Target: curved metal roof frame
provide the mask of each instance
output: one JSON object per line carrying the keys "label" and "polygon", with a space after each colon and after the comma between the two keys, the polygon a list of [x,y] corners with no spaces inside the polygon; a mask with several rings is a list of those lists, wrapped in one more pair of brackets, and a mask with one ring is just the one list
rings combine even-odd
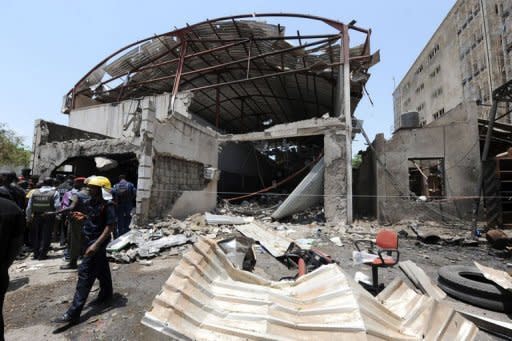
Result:
{"label": "curved metal roof frame", "polygon": [[[222,128],[234,131],[250,130],[261,124],[262,118],[273,117],[275,123],[289,121],[289,115],[300,115],[306,118],[329,112],[328,108],[333,106],[339,66],[343,64],[342,45],[350,38],[342,35],[343,30],[354,30],[367,35],[363,45],[350,49],[349,60],[352,71],[360,70],[363,78],[351,83],[351,96],[354,100],[353,109],[362,95],[363,87],[368,78],[367,69],[379,60],[370,55],[369,37],[372,31],[318,16],[290,13],[262,13],[229,16],[208,20],[134,42],[116,51],[105,58],[82,77],[68,93],[64,112],[93,104],[117,102],[125,99],[170,92],[175,96],[178,90],[195,92],[191,112],[202,112],[201,116],[218,126],[223,119],[227,125]],[[241,19],[277,17],[305,19],[321,21],[339,32],[332,34],[301,36],[299,32],[292,36],[285,36],[283,26]],[[287,41],[298,41],[299,45],[292,45]],[[77,105],[77,98],[85,99]]]}

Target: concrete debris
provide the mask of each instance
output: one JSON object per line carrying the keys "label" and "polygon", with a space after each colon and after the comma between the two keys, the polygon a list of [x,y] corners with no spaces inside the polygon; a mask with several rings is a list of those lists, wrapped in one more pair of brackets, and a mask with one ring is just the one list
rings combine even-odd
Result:
{"label": "concrete debris", "polygon": [[294,243],[302,249],[305,250],[310,250],[317,241],[317,239],[309,238],[302,238],[294,241]]}
{"label": "concrete debris", "polygon": [[399,262],[398,266],[414,285],[424,294],[437,300],[441,300],[446,298],[446,294],[435,284],[431,280],[423,270],[417,266],[414,262],[408,260]]}
{"label": "concrete debris", "polygon": [[330,238],[330,241],[334,243],[335,245],[341,247],[345,245],[341,242],[341,241],[340,237],[334,237]]}
{"label": "concrete debris", "polygon": [[[159,339],[163,336],[180,339],[196,339],[207,340],[228,339],[232,340],[263,339],[281,340],[314,339],[359,340],[404,340],[427,339],[473,340],[478,330],[475,325],[456,313],[448,306],[437,302],[431,298],[417,294],[405,286],[399,285],[398,290],[386,291],[386,297],[381,296],[381,301],[371,296],[336,264],[326,265],[293,281],[273,282],[235,267],[214,241],[200,238],[175,269],[154,300],[150,311],[146,312],[142,322],[153,333],[152,338]],[[408,295],[402,296],[405,289]]]}
{"label": "concrete debris", "polygon": [[170,248],[174,246],[182,245],[188,242],[189,238],[183,234],[179,234],[177,235],[169,236],[158,239],[145,242],[138,245],[137,253],[140,258],[150,258],[155,256],[159,254],[160,250]]}
{"label": "concrete debris", "polygon": [[475,261],[474,262],[475,266],[481,271],[485,278],[497,284],[501,287],[505,289],[512,290],[512,276],[507,273],[507,272],[499,270],[484,266]]}
{"label": "concrete debris", "polygon": [[304,178],[294,190],[272,215],[272,219],[280,219],[314,206],[321,202],[323,197],[324,169],[325,169],[323,156],[318,162]]}
{"label": "concrete debris", "polygon": [[206,223],[210,224],[211,225],[224,225],[229,224],[233,225],[244,224],[250,223],[254,221],[254,217],[227,216],[229,215],[216,215],[205,212],[205,217]]}
{"label": "concrete debris", "polygon": [[111,252],[113,251],[115,252],[120,250],[128,246],[133,243],[135,243],[136,237],[140,237],[141,233],[140,230],[132,229],[116,239],[112,240],[107,246],[107,251]]}
{"label": "concrete debris", "polygon": [[94,157],[94,161],[97,169],[101,171],[107,171],[115,168],[118,166],[118,162],[115,160],[110,159],[103,157]]}

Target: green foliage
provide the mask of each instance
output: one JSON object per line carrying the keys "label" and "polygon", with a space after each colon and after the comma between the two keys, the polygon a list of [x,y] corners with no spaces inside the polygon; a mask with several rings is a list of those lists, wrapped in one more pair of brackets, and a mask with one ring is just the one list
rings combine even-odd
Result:
{"label": "green foliage", "polygon": [[0,165],[18,166],[22,166],[26,167],[29,166],[31,154],[30,150],[24,145],[22,137],[17,135],[14,131],[10,130],[6,124],[0,122]]}
{"label": "green foliage", "polygon": [[352,161],[352,167],[355,168],[359,168],[362,162],[362,155],[360,154],[356,154],[358,155],[353,156]]}

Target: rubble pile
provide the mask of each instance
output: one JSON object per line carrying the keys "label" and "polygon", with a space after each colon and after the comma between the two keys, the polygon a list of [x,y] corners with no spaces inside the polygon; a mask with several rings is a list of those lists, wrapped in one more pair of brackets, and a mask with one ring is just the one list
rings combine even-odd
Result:
{"label": "rubble pile", "polygon": [[215,239],[219,235],[223,235],[227,236],[233,232],[233,225],[226,225],[208,226],[204,214],[195,214],[182,221],[174,218],[170,216],[166,218],[146,225],[133,228],[127,233],[110,242],[107,248],[107,255],[111,261],[122,263],[129,263],[139,260],[147,259],[166,254],[171,255],[181,254],[188,249],[188,245],[196,242],[199,236]]}

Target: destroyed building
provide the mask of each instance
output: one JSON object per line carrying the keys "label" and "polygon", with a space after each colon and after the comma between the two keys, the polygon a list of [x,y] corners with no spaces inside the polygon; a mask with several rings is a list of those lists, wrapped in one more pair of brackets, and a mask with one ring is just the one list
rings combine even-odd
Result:
{"label": "destroyed building", "polygon": [[[136,213],[138,222],[170,214],[176,217],[213,209],[219,198],[232,197],[270,187],[292,177],[288,192],[308,173],[298,171],[308,164],[310,168],[323,156],[323,191],[325,214],[330,221],[352,222],[352,178],[351,167],[352,117],[369,76],[368,69],[380,60],[378,53],[372,54],[370,47],[370,31],[353,25],[310,15],[266,13],[225,17],[201,22],[135,42],[116,51],[101,61],[81,78],[64,97],[62,112],[70,117],[68,127],[40,120],[35,123],[33,173],[44,176],[61,172],[82,176],[94,174],[114,178],[122,172],[137,185]],[[311,24],[321,32],[288,31],[284,25],[301,28]]]}
{"label": "destroyed building", "polygon": [[[511,107],[512,103],[512,74],[510,69],[512,52],[511,22],[512,2],[458,0],[429,40],[393,92],[394,108],[394,135],[387,141],[381,133],[363,155],[363,165],[357,172],[355,184],[357,216],[376,217],[382,222],[395,222],[403,219],[418,218],[448,222],[476,220],[475,202],[482,194],[485,202],[479,218],[487,221],[489,226],[512,226],[511,179],[512,164],[507,152],[512,145]],[[498,160],[495,155],[507,153]]]}

